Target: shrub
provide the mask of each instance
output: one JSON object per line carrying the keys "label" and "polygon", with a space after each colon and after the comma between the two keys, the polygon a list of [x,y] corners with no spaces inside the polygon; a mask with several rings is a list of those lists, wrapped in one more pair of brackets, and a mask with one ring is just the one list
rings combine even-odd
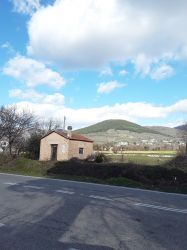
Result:
{"label": "shrub", "polygon": [[110,162],[111,161],[110,157],[105,155],[106,154],[101,153],[97,153],[95,157],[95,162],[97,163]]}
{"label": "shrub", "polygon": [[91,177],[105,180],[111,178],[122,178],[120,177],[126,178],[146,184],[159,186],[166,185],[171,185],[173,186],[187,184],[187,174],[181,170],[175,168],[169,169],[164,167],[158,166],[144,166],[132,164],[114,163],[105,163],[87,162],[78,160],[80,161],[75,161],[57,162],[54,167],[48,170],[48,174],[63,175],[71,175],[78,176]]}
{"label": "shrub", "polygon": [[7,154],[1,153],[0,154],[0,165],[2,165],[7,163],[12,160],[12,157]]}
{"label": "shrub", "polygon": [[102,153],[98,153],[95,158],[95,162],[99,163],[104,162],[105,159],[105,155]]}
{"label": "shrub", "polygon": [[187,155],[179,155],[176,157],[166,165],[177,168],[181,168],[182,166],[183,170],[185,167],[187,170]]}
{"label": "shrub", "polygon": [[39,160],[40,145],[40,141],[42,137],[42,135],[35,133],[31,135],[27,142],[26,150],[27,154],[26,156],[31,159],[37,160],[38,158]]}

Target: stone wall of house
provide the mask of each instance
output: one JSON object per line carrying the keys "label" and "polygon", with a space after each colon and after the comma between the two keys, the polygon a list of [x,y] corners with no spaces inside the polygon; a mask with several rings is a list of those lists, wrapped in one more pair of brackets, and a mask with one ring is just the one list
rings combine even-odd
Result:
{"label": "stone wall of house", "polygon": [[51,160],[51,144],[58,144],[57,153],[57,160],[59,161],[68,160],[69,141],[69,140],[61,136],[54,132],[43,138],[40,143],[40,161],[46,161]]}
{"label": "stone wall of house", "polygon": [[[70,140],[69,143],[70,143],[69,146],[69,153],[68,158],[70,159],[74,157],[81,159],[85,159],[93,153],[93,143],[91,142],[78,141],[74,140]],[[80,154],[79,152],[79,148],[83,148],[83,154]]]}
{"label": "stone wall of house", "polygon": [[[41,138],[40,147],[40,161],[47,161],[51,160],[51,144],[56,144],[58,145],[57,150],[57,160],[60,161],[68,160],[74,157],[81,159],[85,159],[90,155],[93,153],[93,144],[92,142],[88,142],[72,140],[67,139],[62,136],[58,135],[57,133],[53,132],[47,136],[42,139]],[[83,148],[83,154],[79,154],[79,148]]]}

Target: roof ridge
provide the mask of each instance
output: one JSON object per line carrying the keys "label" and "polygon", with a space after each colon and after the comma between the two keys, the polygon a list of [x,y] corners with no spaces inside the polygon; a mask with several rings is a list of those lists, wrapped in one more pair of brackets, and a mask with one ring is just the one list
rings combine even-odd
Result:
{"label": "roof ridge", "polygon": [[66,132],[59,131],[55,130],[53,130],[51,131],[41,138],[42,139],[54,132],[61,136],[62,136],[67,139],[70,140],[83,141],[88,142],[92,142],[94,141],[90,139],[85,136],[80,134],[76,134],[72,132],[72,136],[70,137],[68,137]]}

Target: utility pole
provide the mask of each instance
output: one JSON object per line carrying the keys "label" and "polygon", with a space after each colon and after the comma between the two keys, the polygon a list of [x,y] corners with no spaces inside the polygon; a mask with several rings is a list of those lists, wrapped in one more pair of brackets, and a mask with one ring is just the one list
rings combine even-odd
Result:
{"label": "utility pole", "polygon": [[63,129],[65,132],[66,124],[66,116],[64,116]]}

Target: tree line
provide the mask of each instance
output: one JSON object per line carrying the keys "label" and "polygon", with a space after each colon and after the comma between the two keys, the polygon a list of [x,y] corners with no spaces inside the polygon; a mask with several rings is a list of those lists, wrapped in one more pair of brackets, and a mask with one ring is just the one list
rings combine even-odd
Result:
{"label": "tree line", "polygon": [[61,122],[57,120],[52,119],[42,120],[38,118],[31,112],[27,110],[21,110],[16,106],[0,106],[0,136],[1,148],[3,152],[8,154],[13,157],[22,153],[27,154],[29,158],[38,159],[39,155],[40,144],[40,140],[44,135],[53,130],[60,128]]}

